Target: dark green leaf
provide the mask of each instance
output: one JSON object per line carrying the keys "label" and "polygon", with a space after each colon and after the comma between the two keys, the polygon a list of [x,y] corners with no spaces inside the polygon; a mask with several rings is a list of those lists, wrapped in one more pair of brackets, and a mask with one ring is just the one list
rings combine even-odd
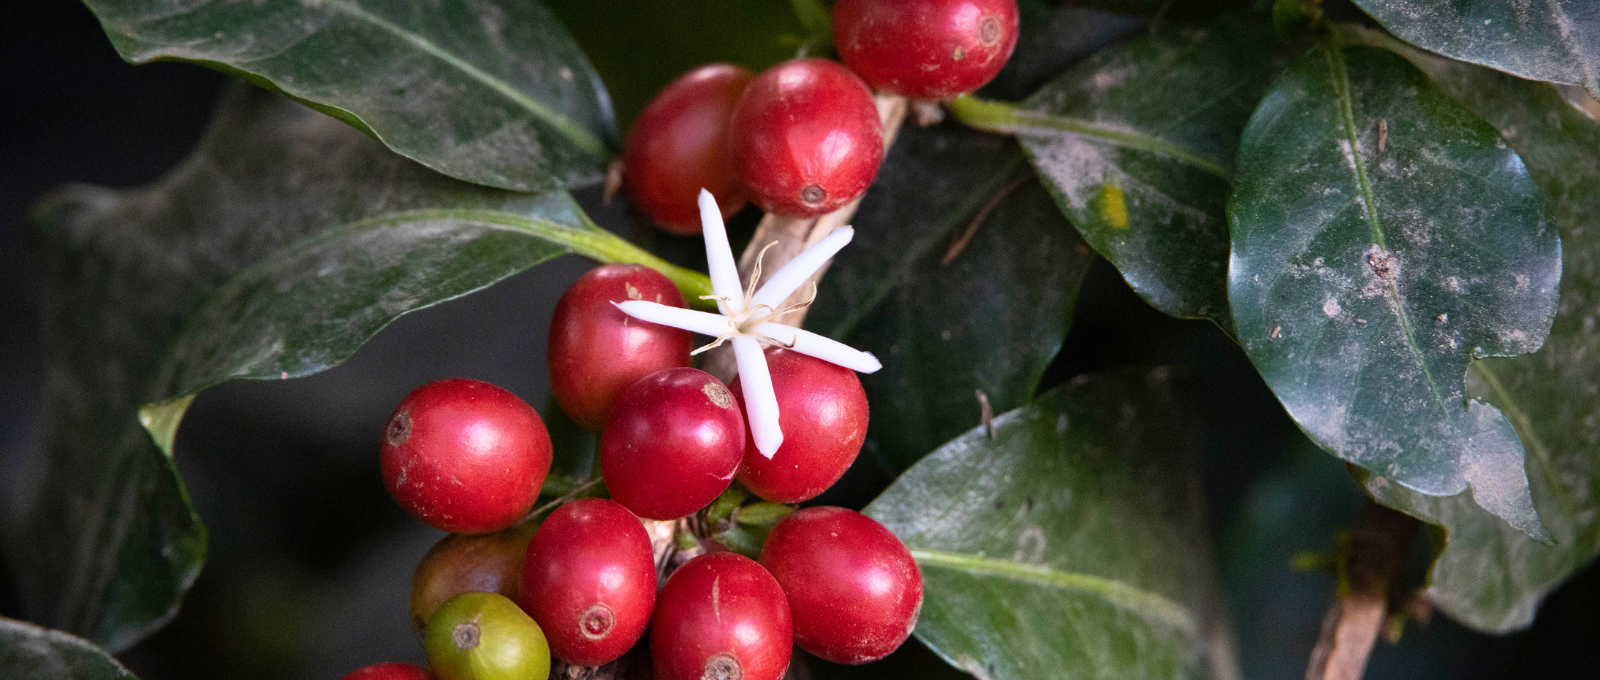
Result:
{"label": "dark green leaf", "polygon": [[[277,378],[309,374],[338,362],[398,315],[469,292],[565,251],[649,256],[591,226],[564,193],[533,195],[499,191],[448,179],[396,155],[337,122],[260,90],[240,86],[227,95],[199,151],[151,188],[124,192],[76,185],[55,193],[36,209],[52,254],[46,333],[51,364],[49,437],[43,478],[19,530],[8,536],[29,617],[121,650],[170,619],[203,560],[206,537],[171,463],[172,437],[194,390],[234,377]],[[671,274],[687,282],[698,277],[675,269]]]}
{"label": "dark green leaf", "polygon": [[616,106],[619,120],[626,126],[668,82],[692,69],[711,62],[732,62],[757,72],[791,57],[810,39],[810,32],[797,18],[789,0],[671,0],[547,0],[547,4],[567,25],[604,80]]}
{"label": "dark green leaf", "polygon": [[925,603],[914,634],[953,665],[991,680],[1052,677],[1115,678],[1197,678],[1207,675],[1208,647],[1217,599],[1196,469],[1197,433],[1180,392],[1162,369],[1147,373],[1124,371],[1087,375],[1041,395],[1034,403],[995,418],[993,439],[980,427],[948,443],[910,469],[864,511],[901,537],[921,566]]}
{"label": "dark green leaf", "polygon": [[1038,0],[1019,3],[1020,27],[1017,46],[1012,56],[992,81],[977,92],[986,99],[1019,100],[1032,93],[1073,65],[1112,44],[1136,34],[1148,25],[1148,19],[1067,5],[1057,6]]}
{"label": "dark green leaf", "polygon": [[552,440],[553,458],[551,471],[574,479],[589,479],[597,474],[598,433],[585,429],[570,418],[552,396],[540,412]]}
{"label": "dark green leaf", "polygon": [[536,0],[438,0],[424,4],[402,0],[263,0],[248,2],[171,3],[164,0],[86,0],[123,58],[134,63],[171,59],[197,62],[281,91],[373,135],[394,150],[448,175],[491,186],[524,191],[559,190],[600,179],[614,134],[610,104],[597,75],[560,23]]}
{"label": "dark green leaf", "polygon": [[[903,130],[855,218],[856,240],[834,260],[806,326],[878,355],[886,368],[861,379],[873,406],[868,443],[892,469],[903,469],[943,442],[978,423],[981,411],[974,391],[985,392],[996,413],[1024,404],[1036,389],[1043,371],[1060,348],[1083,275],[1093,256],[1028,171],[1021,154],[1010,140],[949,125]],[[953,245],[974,228],[971,239],[950,258]]]}
{"label": "dark green leaf", "polygon": [[[1515,426],[1529,453],[1526,463],[1535,504],[1556,545],[1538,543],[1495,520],[1464,497],[1432,498],[1369,478],[1367,488],[1380,501],[1445,528],[1446,541],[1430,573],[1429,599],[1454,618],[1481,631],[1503,632],[1528,626],[1541,599],[1565,578],[1591,562],[1600,550],[1600,518],[1592,510],[1593,499],[1600,496],[1600,461],[1595,448],[1600,435],[1600,349],[1600,193],[1600,124],[1569,105],[1555,88],[1397,46],[1443,89],[1499,129],[1521,156],[1548,202],[1550,219],[1563,238],[1563,276],[1561,298],[1550,334],[1539,354],[1474,362],[1467,376],[1467,393],[1500,407]],[[1387,45],[1393,41],[1376,33],[1351,30],[1351,38]]]}
{"label": "dark green leaf", "polygon": [[1231,329],[1226,294],[1228,239],[1225,209],[1234,152],[1243,127],[1281,63],[1274,59],[1272,29],[1266,25],[1225,20],[1208,29],[1170,31],[1107,49],[1048,84],[1022,104],[1031,114],[1013,129],[1058,204],[1092,247],[1116,266],[1136,293],[1160,310],[1180,317],[1207,318]]}
{"label": "dark green leaf", "polygon": [[0,676],[12,680],[138,680],[104,650],[83,639],[61,632],[6,618],[0,618]]}
{"label": "dark green leaf", "polygon": [[1398,484],[1435,497],[1469,490],[1478,504],[1527,534],[1542,535],[1523,469],[1523,450],[1510,423],[1494,406],[1464,398],[1464,378],[1471,359],[1537,351],[1550,329],[1561,271],[1559,239],[1545,218],[1543,200],[1521,160],[1491,127],[1434,86],[1424,74],[1393,53],[1369,47],[1321,46],[1297,60],[1273,86],[1243,134],[1229,213],[1233,248],[1229,293],[1239,338],[1268,385],[1311,438],[1329,452]]}
{"label": "dark green leaf", "polygon": [[1543,2],[1508,2],[1504,0],[1354,0],[1356,4],[1400,38],[1423,49],[1531,79],[1582,86],[1596,96],[1600,96],[1600,4],[1589,0],[1547,0]]}

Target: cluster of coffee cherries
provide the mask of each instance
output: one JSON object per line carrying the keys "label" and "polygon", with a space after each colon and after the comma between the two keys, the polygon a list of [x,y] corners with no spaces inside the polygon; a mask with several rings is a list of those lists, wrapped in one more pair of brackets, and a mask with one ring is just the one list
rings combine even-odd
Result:
{"label": "cluster of coffee cherries", "polygon": [[870,88],[920,101],[942,101],[976,90],[997,75],[1015,48],[1019,28],[1016,0],[840,0],[833,7],[832,38],[843,64],[816,57],[783,62],[756,76],[733,64],[711,64],[689,72],[668,85],[638,116],[625,145],[623,180],[632,204],[669,232],[686,236],[699,232],[694,197],[702,187],[709,189],[727,218],[751,200],[767,212],[806,218],[830,212],[860,197],[870,185],[883,157],[883,130]]}
{"label": "cluster of coffee cherries", "polygon": [[[787,514],[771,528],[755,560],[731,551],[705,532],[687,529],[707,524],[705,510],[737,480],[772,505],[813,499],[839,479],[861,451],[869,407],[858,376],[846,368],[777,346],[765,350],[785,438],[771,459],[757,451],[744,416],[742,391],[690,366],[690,333],[628,317],[614,303],[640,299],[683,308],[684,297],[664,275],[644,266],[613,264],[592,269],[571,286],[557,304],[549,339],[551,390],[565,413],[582,426],[600,430],[599,463],[608,498],[570,499],[537,524],[528,518],[552,463],[552,442],[539,415],[517,396],[488,383],[457,378],[424,384],[402,400],[386,426],[380,449],[381,475],[396,503],[419,520],[453,533],[426,555],[414,578],[411,606],[433,673],[443,680],[537,680],[549,674],[552,658],[577,669],[628,661],[661,680],[731,679],[776,680],[784,675],[794,645],[832,662],[855,664],[879,659],[896,649],[913,629],[922,600],[921,576],[907,548],[883,526],[858,512],[836,507],[810,507]],[[420,667],[384,663],[350,675],[369,680],[428,677]],[[679,555],[697,555],[680,563],[660,554],[646,523],[666,527]]]}

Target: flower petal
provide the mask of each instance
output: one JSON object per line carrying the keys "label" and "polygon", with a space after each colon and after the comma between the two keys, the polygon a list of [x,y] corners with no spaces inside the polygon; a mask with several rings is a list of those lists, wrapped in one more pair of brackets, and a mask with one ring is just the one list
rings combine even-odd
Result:
{"label": "flower petal", "polygon": [[754,327],[755,332],[798,352],[863,373],[874,373],[882,368],[881,362],[871,353],[858,350],[824,336],[787,325],[767,321]]}
{"label": "flower petal", "polygon": [[725,300],[718,300],[719,307],[724,314],[731,315],[743,311],[745,303],[743,287],[740,282],[737,266],[728,239],[720,210],[710,192],[702,188],[698,198],[708,265],[708,271],[714,293]]}
{"label": "flower petal", "polygon": [[731,332],[733,328],[728,318],[720,315],[640,300],[630,300],[615,304],[619,310],[631,317],[650,322],[690,331],[704,335],[715,337]]}
{"label": "flower petal", "polygon": [[777,308],[800,286],[853,238],[854,230],[848,225],[834,230],[826,237],[798,255],[773,274],[750,301],[751,307],[764,304],[771,308]]}
{"label": "flower petal", "polygon": [[732,340],[745,406],[745,412],[757,450],[767,458],[772,459],[784,440],[779,421],[778,406],[769,370],[762,347],[757,339],[751,336],[737,336]]}

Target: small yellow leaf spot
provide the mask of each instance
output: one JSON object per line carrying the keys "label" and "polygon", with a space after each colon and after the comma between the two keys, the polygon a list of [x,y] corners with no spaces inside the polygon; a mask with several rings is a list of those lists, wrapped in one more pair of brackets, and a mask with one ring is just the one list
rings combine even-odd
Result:
{"label": "small yellow leaf spot", "polygon": [[1129,225],[1127,210],[1125,203],[1123,192],[1118,186],[1109,184],[1102,187],[1096,199],[1098,204],[1097,209],[1101,217],[1114,228],[1127,229]]}

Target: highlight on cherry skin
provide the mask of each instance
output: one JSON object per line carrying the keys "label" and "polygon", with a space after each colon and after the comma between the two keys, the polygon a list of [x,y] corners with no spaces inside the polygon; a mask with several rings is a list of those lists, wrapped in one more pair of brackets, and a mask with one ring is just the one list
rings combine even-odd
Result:
{"label": "highlight on cherry skin", "polygon": [[795,217],[810,217],[833,211],[866,193],[883,159],[883,127],[871,93],[859,77],[835,61],[813,58],[792,60],[774,66],[751,81],[733,112],[728,143],[734,166],[757,205],[768,212]]}
{"label": "highlight on cherry skin", "polygon": [[527,548],[523,563],[519,603],[544,630],[554,657],[575,666],[598,666],[619,658],[639,640],[649,624],[656,599],[657,575],[651,541],[639,519],[618,503],[606,499],[590,498],[570,501],[553,512],[540,527]]}
{"label": "highlight on cherry skin", "polygon": [[760,563],[768,569],[786,593],[793,618],[795,643],[807,652],[839,664],[861,664],[880,659],[897,649],[911,635],[922,606],[923,588],[919,570],[910,552],[894,534],[871,518],[849,509],[820,506],[801,509],[778,522],[769,534],[760,556]]}
{"label": "highlight on cherry skin", "polygon": [[410,663],[387,662],[366,666],[342,676],[341,680],[436,680],[435,676],[426,669]]}
{"label": "highlight on cherry skin", "polygon": [[456,596],[447,601],[430,617],[424,637],[424,648],[429,666],[440,680],[547,680],[550,669],[549,647],[539,626],[511,600],[495,593],[472,592]]}
{"label": "highlight on cherry skin", "polygon": [[428,618],[442,603],[459,594],[478,591],[498,593],[510,598],[517,598],[524,556],[537,525],[528,520],[491,534],[450,534],[443,538],[424,555],[413,574],[409,598],[409,611],[412,623],[419,635],[424,633]]}
{"label": "highlight on cherry skin", "polygon": [[685,308],[684,296],[668,278],[655,270],[638,264],[606,264],[586,272],[563,293],[555,308],[548,336],[548,363],[552,394],[565,414],[590,431],[603,429],[611,410],[624,390],[640,379],[662,369],[688,365],[692,340],[688,331],[632,319],[617,309],[613,303],[631,300],[645,300],[672,307]]}
{"label": "highlight on cherry skin", "polygon": [[670,576],[658,595],[656,610],[650,630],[650,645],[656,680],[700,680],[704,679],[779,680],[789,665],[793,637],[789,606],[781,587],[758,562],[730,552],[707,553],[688,562]]}
{"label": "highlight on cherry skin", "polygon": [[405,396],[389,419],[380,446],[380,468],[386,488],[400,507],[423,523],[454,533],[487,533],[502,529],[521,519],[533,507],[552,462],[552,445],[542,420],[534,410],[514,394],[486,382],[456,378],[427,383]]}
{"label": "highlight on cherry skin", "polygon": [[1015,49],[1019,32],[1019,17],[1016,0],[839,0],[832,10],[832,35],[841,60],[870,86],[878,90],[920,100],[946,100],[975,91],[996,77]]}
{"label": "highlight on cherry skin", "polygon": [[[771,458],[762,455],[751,443],[747,443],[738,476],[739,481],[752,492],[768,501],[789,504],[798,503],[814,498],[838,481],[856,458],[866,437],[869,413],[867,397],[855,372],[841,366],[780,347],[769,347],[764,351],[779,412],[779,422],[785,434],[783,443]],[[742,402],[742,385],[737,377],[731,387]]]}
{"label": "highlight on cherry skin", "polygon": [[612,499],[641,517],[665,521],[686,516],[714,501],[732,482],[743,454],[745,429],[740,408],[726,386],[710,374],[690,367],[669,368],[641,379],[622,393],[600,438],[600,462],[602,474]]}
{"label": "highlight on cherry skin", "polygon": [[670,82],[635,119],[624,147],[624,188],[632,204],[664,230],[679,235],[693,235],[700,231],[694,196],[704,187],[716,197],[725,217],[737,213],[748,201],[748,194],[732,163],[727,142],[732,111],[754,75],[737,65],[719,63],[699,67]]}

